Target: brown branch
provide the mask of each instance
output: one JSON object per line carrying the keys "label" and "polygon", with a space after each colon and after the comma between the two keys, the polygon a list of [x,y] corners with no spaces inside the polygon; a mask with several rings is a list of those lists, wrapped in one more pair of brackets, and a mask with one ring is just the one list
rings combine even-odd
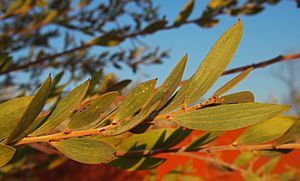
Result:
{"label": "brown branch", "polygon": [[224,71],[222,75],[226,75],[236,73],[241,72],[249,68],[253,67],[254,69],[259,68],[263,68],[270,65],[280,62],[287,61],[296,60],[300,58],[300,53],[293,53],[295,54],[280,55],[274,58],[264,61],[257,63],[256,63],[249,65],[244,66],[231,69]]}

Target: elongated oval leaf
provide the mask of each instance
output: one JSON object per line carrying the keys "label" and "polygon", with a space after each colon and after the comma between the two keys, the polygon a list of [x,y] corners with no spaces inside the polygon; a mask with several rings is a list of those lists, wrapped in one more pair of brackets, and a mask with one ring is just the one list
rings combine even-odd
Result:
{"label": "elongated oval leaf", "polygon": [[188,85],[188,91],[183,104],[188,105],[196,101],[201,98],[218,79],[221,75],[229,63],[233,56],[237,48],[241,38],[242,34],[242,23],[239,19],[238,22],[223,34],[214,45],[209,52],[203,61],[198,69],[192,77],[190,82]]}
{"label": "elongated oval leaf", "polygon": [[11,133],[11,132],[16,126],[17,125],[29,104],[32,99],[32,97],[26,96],[27,97],[23,97],[15,98],[1,104],[0,105],[0,142],[7,138]]}
{"label": "elongated oval leaf", "polygon": [[37,92],[32,99],[24,113],[21,119],[17,125],[13,130],[9,136],[6,141],[7,144],[11,143],[16,142],[27,136],[25,132],[26,130],[31,124],[41,111],[49,95],[52,88],[51,79],[50,75],[48,77],[41,86]]}
{"label": "elongated oval leaf", "polygon": [[228,82],[218,89],[214,94],[215,96],[219,96],[223,94],[228,91],[240,82],[249,74],[252,69],[253,71],[253,67],[251,67],[239,74]]}
{"label": "elongated oval leaf", "polygon": [[87,43],[90,45],[96,45],[110,47],[115,46],[119,44],[124,41],[124,38],[118,36],[114,33],[109,33],[105,34],[94,39]]}
{"label": "elongated oval leaf", "polygon": [[101,142],[94,139],[80,138],[70,138],[72,139],[68,139],[57,142],[52,142],[51,145],[52,145],[66,156],[72,159],[73,160],[83,163],[90,164],[95,164],[106,163],[112,160],[113,159],[116,152],[116,149],[110,145],[106,143]]}
{"label": "elongated oval leaf", "polygon": [[0,167],[4,166],[5,165],[12,159],[14,155],[16,150],[13,147],[6,145],[0,143]]}
{"label": "elongated oval leaf", "polygon": [[166,159],[161,158],[147,157],[127,157],[123,156],[125,157],[119,157],[109,163],[110,166],[114,166],[115,167],[132,171],[141,170],[147,170],[155,168],[163,163]]}
{"label": "elongated oval leaf", "polygon": [[89,81],[85,82],[74,89],[60,101],[57,105],[54,110],[44,124],[43,124],[36,130],[32,133],[33,136],[40,135],[55,128],[69,117],[78,106],[81,101],[85,95],[89,85]]}
{"label": "elongated oval leaf", "polygon": [[185,5],[181,11],[177,16],[175,20],[174,26],[175,25],[179,25],[184,22],[185,22],[192,12],[194,7],[194,0],[189,0]]}
{"label": "elongated oval leaf", "polygon": [[269,119],[278,115],[283,112],[288,110],[290,106],[284,105],[278,105],[259,103],[243,103],[239,104],[232,104],[216,106],[178,114],[171,117],[171,121],[173,121],[182,126],[192,129],[210,131],[221,131],[232,130],[245,127],[259,123]]}
{"label": "elongated oval leaf", "polygon": [[219,137],[223,132],[206,132],[204,133],[199,137],[191,142],[187,147],[187,149],[190,149],[199,147],[207,144],[213,141]]}
{"label": "elongated oval leaf", "polygon": [[202,62],[197,70],[192,77],[188,79],[175,95],[171,98],[171,102],[162,110],[162,113],[166,113],[179,107],[183,105],[186,106],[196,101],[202,97],[217,80],[219,78],[231,59],[238,45],[241,38],[242,32],[242,24],[240,20],[222,35],[215,44]]}
{"label": "elongated oval leaf", "polygon": [[86,126],[91,123],[95,121],[100,117],[102,113],[108,109],[108,108],[119,94],[118,92],[111,92],[104,94],[99,97],[98,98],[93,100],[85,107],[81,110],[77,112],[71,116],[71,120],[68,126],[71,129],[77,129]]}
{"label": "elongated oval leaf", "polygon": [[284,119],[290,119],[294,121],[295,122],[293,126],[287,131],[286,131],[284,135],[277,140],[277,143],[282,144],[291,142],[296,141],[300,134],[300,122],[299,118],[295,117],[288,116],[284,116]]}
{"label": "elongated oval leaf", "polygon": [[284,134],[288,129],[292,127],[295,122],[293,119],[289,119],[282,116],[278,116],[271,119],[258,124],[252,126],[248,128],[239,136],[235,142],[237,144],[258,144],[266,142],[271,141],[278,138]]}
{"label": "elongated oval leaf", "polygon": [[137,114],[135,113],[141,109],[141,108],[149,98],[149,96],[150,98],[153,90],[154,90],[156,82],[156,80],[150,80],[141,84],[130,92],[122,102],[119,107],[115,114],[114,121],[115,122],[117,122],[123,119],[131,116],[135,114]]}
{"label": "elongated oval leaf", "polygon": [[165,104],[176,90],[178,86],[181,81],[183,75],[187,60],[188,57],[187,54],[182,57],[182,58],[169,75],[160,87],[158,88],[157,93],[158,94],[160,94],[160,92],[163,92],[162,96],[160,97],[159,98],[161,102],[159,107],[160,109],[160,106]]}

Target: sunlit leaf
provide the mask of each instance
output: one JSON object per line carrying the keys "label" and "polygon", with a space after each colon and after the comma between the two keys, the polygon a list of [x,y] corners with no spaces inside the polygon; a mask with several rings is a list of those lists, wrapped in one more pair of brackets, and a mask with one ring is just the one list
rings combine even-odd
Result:
{"label": "sunlit leaf", "polygon": [[[201,98],[217,80],[219,78],[231,59],[239,43],[242,33],[242,25],[241,21],[239,21],[223,34],[218,40],[207,55],[197,70],[191,78],[186,81],[179,91],[175,95],[170,103],[165,109],[168,110],[182,106],[182,105],[187,106]],[[168,111],[163,110],[164,113]]]}
{"label": "sunlit leaf", "polygon": [[94,39],[87,43],[90,45],[96,45],[109,47],[118,45],[119,44],[124,41],[124,38],[120,37],[114,33],[109,33],[105,34]]}
{"label": "sunlit leaf", "polygon": [[185,5],[181,11],[177,16],[175,20],[174,26],[175,25],[179,25],[184,22],[185,22],[192,12],[193,10],[194,4],[194,0],[189,0]]}
{"label": "sunlit leaf", "polygon": [[280,116],[268,120],[260,123],[259,123],[248,128],[239,136],[235,142],[237,144],[257,144],[266,142],[271,141],[281,136],[294,124],[294,120],[292,119],[288,119],[284,117]]}
{"label": "sunlit leaf", "polygon": [[100,80],[101,77],[103,73],[103,70],[101,69],[99,70],[94,74],[93,75],[90,81],[90,83],[86,94],[89,95],[93,93],[95,87]]}
{"label": "sunlit leaf", "polygon": [[71,129],[77,129],[85,126],[95,121],[100,117],[103,112],[105,112],[119,94],[118,92],[111,92],[104,94],[95,99],[94,99],[87,105],[77,112],[71,116],[71,120],[68,126]]}
{"label": "sunlit leaf", "polygon": [[191,142],[187,147],[187,149],[190,149],[199,147],[207,144],[213,141],[219,137],[223,132],[205,132],[196,139]]}
{"label": "sunlit leaf", "polygon": [[161,158],[147,157],[127,157],[123,156],[125,157],[119,157],[109,163],[110,166],[118,167],[119,168],[128,170],[132,171],[141,170],[147,170],[155,168],[163,163],[166,159]]}
{"label": "sunlit leaf", "polygon": [[95,164],[106,163],[112,160],[114,157],[116,150],[115,148],[110,145],[106,143],[101,142],[94,139],[80,138],[69,138],[71,139],[62,140],[58,142],[52,142],[51,145],[52,145],[66,156],[74,160],[82,163],[91,164]]}
{"label": "sunlit leaf", "polygon": [[175,122],[184,127],[192,129],[210,131],[221,131],[232,130],[245,127],[262,122],[278,115],[283,112],[288,110],[290,106],[284,105],[278,105],[259,103],[241,103],[239,104],[233,104],[223,105],[205,108],[201,109],[182,113],[171,116],[170,120]]}
{"label": "sunlit leaf", "polygon": [[253,93],[252,93],[249,91],[241,91],[243,92],[239,92],[230,94],[223,96],[222,95],[223,100],[222,104],[228,104],[241,103],[254,102],[254,97]]}
{"label": "sunlit leaf", "polygon": [[286,143],[292,142],[297,140],[298,137],[299,139],[300,133],[300,122],[299,118],[288,116],[284,116],[284,120],[289,119],[293,120],[295,122],[293,126],[287,131],[284,134],[284,135],[277,140],[277,143],[281,144]]}
{"label": "sunlit leaf", "polygon": [[41,111],[49,95],[52,88],[51,79],[50,75],[48,77],[40,87],[34,96],[23,114],[21,119],[13,130],[9,136],[6,141],[6,143],[13,143],[18,141],[27,136],[25,131],[32,123],[39,114]]}
{"label": "sunlit leaf", "polygon": [[251,67],[239,74],[228,82],[218,89],[213,95],[218,96],[222,95],[223,94],[232,88],[240,82],[249,74],[252,69],[253,71],[253,68]]}
{"label": "sunlit leaf", "polygon": [[85,95],[89,85],[89,81],[85,82],[74,89],[68,94],[63,98],[61,99],[51,114],[44,124],[41,125],[37,130],[32,133],[33,136],[40,135],[55,128],[69,117],[78,106],[81,101]]}
{"label": "sunlit leaf", "polygon": [[13,130],[16,126],[20,120],[26,109],[32,99],[32,97],[25,96],[27,97],[21,97],[13,99],[10,100],[1,104],[0,105],[0,142],[8,137]]}
{"label": "sunlit leaf", "polygon": [[16,150],[13,147],[6,145],[0,143],[0,167],[4,166],[5,165],[11,160],[14,155]]}
{"label": "sunlit leaf", "polygon": [[121,120],[129,117],[132,116],[137,113],[149,98],[151,95],[153,90],[154,90],[156,82],[156,80],[149,80],[151,81],[147,81],[141,84],[130,92],[122,102],[119,107],[115,114],[114,118],[114,122],[117,122]]}

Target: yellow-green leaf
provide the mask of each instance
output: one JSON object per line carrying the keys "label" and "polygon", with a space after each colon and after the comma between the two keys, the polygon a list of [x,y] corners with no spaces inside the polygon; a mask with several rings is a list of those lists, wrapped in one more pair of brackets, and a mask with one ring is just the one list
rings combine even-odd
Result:
{"label": "yellow-green leaf", "polygon": [[72,130],[81,128],[90,124],[97,120],[102,114],[104,112],[105,112],[119,94],[118,92],[111,92],[104,94],[97,98],[93,100],[87,105],[77,112],[71,116],[71,120],[68,126]]}
{"label": "yellow-green leaf", "polygon": [[55,128],[69,117],[78,106],[81,101],[85,95],[89,85],[89,81],[85,82],[74,89],[68,94],[63,98],[61,99],[47,120],[36,130],[32,133],[33,136],[40,135]]}
{"label": "yellow-green leaf", "polygon": [[109,163],[110,166],[114,166],[115,167],[132,171],[141,170],[147,170],[155,168],[163,163],[166,159],[161,158],[147,157],[128,157],[122,156],[124,157],[119,157]]}
{"label": "yellow-green leaf", "polygon": [[240,82],[249,74],[252,69],[253,71],[253,67],[251,67],[239,74],[228,82],[218,89],[213,95],[218,96],[219,96],[223,94],[228,91]]}
{"label": "yellow-green leaf", "polygon": [[0,167],[4,166],[5,165],[11,160],[14,155],[16,150],[13,147],[6,145],[0,143]]}
{"label": "yellow-green leaf", "polygon": [[199,137],[191,142],[187,147],[187,149],[190,149],[199,147],[207,144],[213,141],[219,137],[223,132],[206,132],[204,133]]}
{"label": "yellow-green leaf", "polygon": [[287,117],[278,116],[266,121],[259,123],[248,128],[244,130],[244,132],[239,136],[235,142],[237,144],[258,144],[266,142],[271,141],[278,138],[284,134],[289,128],[293,126],[295,120],[286,118]]}
{"label": "yellow-green leaf", "polygon": [[256,174],[261,175],[259,174],[266,175],[270,174],[273,169],[274,169],[280,158],[281,157],[276,157],[278,158],[273,158],[268,161],[268,162],[263,165],[257,170]]}
{"label": "yellow-green leaf", "polygon": [[242,103],[238,104],[229,104],[211,107],[201,109],[182,113],[172,116],[171,120],[184,127],[192,129],[210,131],[221,131],[232,130],[241,128],[256,124],[267,120],[278,115],[283,112],[288,110],[290,106],[284,105],[278,105],[259,103]]}
{"label": "yellow-green leaf", "polygon": [[300,122],[299,118],[295,117],[288,116],[284,116],[284,119],[290,119],[294,121],[295,122],[293,126],[287,131],[284,134],[284,135],[277,140],[277,143],[282,144],[292,142],[297,140],[298,137],[299,139],[300,133]]}
{"label": "yellow-green leaf", "polygon": [[15,98],[1,104],[0,105],[0,142],[8,137],[13,129],[14,129],[20,120],[26,109],[32,99],[32,97],[26,96],[27,97],[23,97]]}
{"label": "yellow-green leaf", "polygon": [[205,58],[202,62],[200,66],[193,76],[192,76],[187,89],[187,93],[185,97],[184,104],[186,106],[196,101],[201,98],[218,79],[221,75],[229,63],[233,56],[237,48],[241,38],[242,34],[242,23],[239,19],[238,22],[223,34],[217,41],[211,49]]}
{"label": "yellow-green leaf", "polygon": [[165,113],[174,109],[181,106],[187,106],[201,98],[217,80],[221,75],[224,70],[233,56],[234,53],[238,46],[242,33],[242,24],[240,20],[228,30],[219,38],[205,58],[197,70],[192,77],[188,79],[175,95],[171,99],[173,100],[164,108],[163,113]]}
{"label": "yellow-green leaf", "polygon": [[177,16],[175,20],[174,26],[175,24],[176,26],[181,24],[181,23],[185,22],[192,12],[194,7],[194,0],[189,0],[185,5],[181,11]]}
{"label": "yellow-green leaf", "polygon": [[120,37],[114,33],[109,33],[105,34],[94,39],[87,43],[90,45],[96,45],[110,47],[115,46],[119,44],[124,41],[124,38]]}
{"label": "yellow-green leaf", "polygon": [[101,142],[94,139],[80,138],[71,138],[69,139],[64,140],[57,142],[52,142],[51,145],[52,145],[66,156],[73,160],[83,163],[90,164],[95,164],[106,163],[110,161],[114,158],[116,151],[116,149],[112,146],[106,143]]}
{"label": "yellow-green leaf", "polygon": [[141,84],[130,92],[122,102],[119,107],[115,114],[114,118],[114,122],[118,122],[123,119],[127,118],[134,115],[138,111],[141,109],[141,108],[149,98],[149,96],[150,98],[153,90],[154,90],[156,82],[156,80],[149,80]]}
{"label": "yellow-green leaf", "polygon": [[163,83],[158,89],[156,93],[156,95],[160,95],[160,94],[162,95],[157,97],[157,102],[159,99],[161,103],[160,104],[159,108],[166,103],[175,91],[181,81],[183,75],[187,60],[187,55],[188,54],[184,55],[180,61],[171,72],[164,82]]}
{"label": "yellow-green leaf", "polygon": [[228,104],[241,103],[254,102],[254,95],[249,91],[241,91],[243,92],[239,92],[230,94],[223,96],[222,95],[223,100],[222,104]]}
{"label": "yellow-green leaf", "polygon": [[49,95],[52,88],[51,79],[50,75],[48,77],[40,87],[39,89],[34,96],[23,114],[21,119],[13,130],[9,136],[6,141],[6,143],[13,143],[18,141],[27,136],[25,132],[39,114],[41,111]]}

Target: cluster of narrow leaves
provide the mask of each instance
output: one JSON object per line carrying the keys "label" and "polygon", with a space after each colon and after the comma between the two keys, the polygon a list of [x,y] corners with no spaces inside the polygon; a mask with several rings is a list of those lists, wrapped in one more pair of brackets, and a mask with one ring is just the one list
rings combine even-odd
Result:
{"label": "cluster of narrow leaves", "polygon": [[[299,129],[299,124],[295,118],[278,116],[290,108],[286,105],[279,105],[254,102],[254,97],[251,92],[245,91],[224,95],[229,90],[244,78],[252,69],[247,70],[238,75],[220,88],[205,102],[197,103],[217,80],[225,69],[237,48],[242,35],[242,24],[240,20],[225,32],[217,41],[194,74],[177,90],[182,78],[187,60],[187,54],[183,57],[163,83],[156,89],[156,79],[150,80],[140,84],[124,97],[119,94],[118,90],[129,82],[121,82],[109,91],[99,94],[94,94],[95,83],[98,76],[94,76],[91,81],[86,81],[61,98],[54,101],[49,98],[55,90],[57,82],[57,77],[52,81],[50,75],[44,82],[33,96],[19,97],[0,104],[0,166],[4,166],[10,161],[19,145],[34,143],[46,142],[65,156],[82,163],[93,164],[104,163],[130,170],[151,169],[163,163],[165,159],[152,156],[158,153],[166,152],[180,143],[194,130],[206,131],[203,135],[185,146],[186,151],[195,150],[219,137],[225,131],[248,127],[233,144],[258,144],[268,142],[277,139],[278,143],[285,143],[293,141],[296,133]],[[163,120],[168,125],[172,124],[174,128],[157,128],[156,123]],[[178,21],[187,15],[183,14]],[[177,125],[175,130],[173,125]]]}

